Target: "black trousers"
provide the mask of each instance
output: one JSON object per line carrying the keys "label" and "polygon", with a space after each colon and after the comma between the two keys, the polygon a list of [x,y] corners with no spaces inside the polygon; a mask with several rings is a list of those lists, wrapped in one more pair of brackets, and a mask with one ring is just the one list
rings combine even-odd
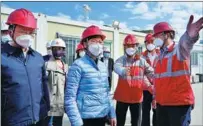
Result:
{"label": "black trousers", "polygon": [[[143,95],[144,95],[143,99],[142,108],[142,122],[141,126],[150,126],[150,113],[152,106],[151,108],[152,98],[152,94],[148,91],[143,91]],[[156,111],[157,110],[153,109],[153,116],[152,120],[153,126],[156,126]]]}
{"label": "black trousers", "polygon": [[109,85],[110,91],[111,89],[112,85],[111,81],[112,82],[111,78],[109,77],[108,76]]}
{"label": "black trousers", "polygon": [[48,122],[49,126],[51,124],[54,126],[62,126],[63,122],[63,116],[48,116],[49,120],[48,118]]}
{"label": "black trousers", "polygon": [[157,125],[160,126],[189,126],[191,119],[191,115],[192,105],[176,106],[162,106],[158,104],[157,105]]}
{"label": "black trousers", "polygon": [[117,124],[117,126],[125,126],[126,116],[126,114],[129,106],[130,109],[131,117],[131,125],[134,126],[140,126],[141,109],[141,103],[132,103],[134,104],[129,103],[125,103],[117,101],[116,108]]}
{"label": "black trousers", "polygon": [[48,126],[48,122],[49,118],[47,117],[39,121],[35,124],[29,125],[32,126]]}
{"label": "black trousers", "polygon": [[102,118],[87,119],[83,119],[83,126],[105,126],[106,121],[106,117],[104,117]]}

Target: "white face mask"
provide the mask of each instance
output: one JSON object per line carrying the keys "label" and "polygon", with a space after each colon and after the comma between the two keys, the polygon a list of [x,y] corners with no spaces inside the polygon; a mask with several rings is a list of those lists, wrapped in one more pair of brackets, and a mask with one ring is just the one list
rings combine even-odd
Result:
{"label": "white face mask", "polygon": [[48,51],[47,49],[47,54],[50,55],[52,55],[52,50],[50,48]]}
{"label": "white face mask", "polygon": [[85,51],[80,51],[79,54],[80,57],[83,57],[85,55]]}
{"label": "white face mask", "polygon": [[91,54],[97,57],[103,52],[103,45],[102,45],[98,43],[93,43],[95,44],[91,44],[88,46],[88,50],[92,53]]}
{"label": "white face mask", "polygon": [[132,56],[136,53],[137,49],[137,47],[133,48],[128,48],[126,49],[126,53],[130,56]]}
{"label": "white face mask", "polygon": [[103,58],[104,57],[102,52],[99,56],[99,58]]}
{"label": "white face mask", "polygon": [[4,43],[8,42],[12,40],[10,36],[11,35],[5,35],[1,36],[1,41]]}
{"label": "white face mask", "polygon": [[34,41],[33,37],[30,35],[20,35],[22,36],[18,36],[16,39],[17,45],[18,43],[21,47],[26,48],[30,47],[31,45]]}
{"label": "white face mask", "polygon": [[147,50],[151,51],[155,49],[156,46],[153,44],[147,44]]}
{"label": "white face mask", "polygon": [[154,43],[156,46],[157,47],[162,47],[164,43],[164,41],[162,39],[158,38],[157,37],[154,41]]}

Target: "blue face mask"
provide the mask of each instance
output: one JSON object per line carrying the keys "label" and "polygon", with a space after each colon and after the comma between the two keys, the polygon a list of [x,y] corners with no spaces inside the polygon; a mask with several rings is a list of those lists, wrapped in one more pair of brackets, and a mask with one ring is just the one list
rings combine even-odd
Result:
{"label": "blue face mask", "polygon": [[63,50],[52,50],[53,56],[58,59],[59,58],[66,56],[65,55],[65,51]]}
{"label": "blue face mask", "polygon": [[109,58],[110,57],[110,53],[104,52],[103,55],[105,58]]}
{"label": "blue face mask", "polygon": [[12,40],[10,36],[11,35],[5,35],[1,36],[1,41],[4,43],[8,42]]}

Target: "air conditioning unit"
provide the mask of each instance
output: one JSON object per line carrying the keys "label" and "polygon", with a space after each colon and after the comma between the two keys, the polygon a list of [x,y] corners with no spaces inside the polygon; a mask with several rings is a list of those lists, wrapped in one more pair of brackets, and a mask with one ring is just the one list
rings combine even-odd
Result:
{"label": "air conditioning unit", "polygon": [[199,77],[199,82],[203,82],[203,74],[202,73],[198,73],[195,75]]}
{"label": "air conditioning unit", "polygon": [[194,75],[194,83],[198,83],[199,81],[199,76],[198,75]]}

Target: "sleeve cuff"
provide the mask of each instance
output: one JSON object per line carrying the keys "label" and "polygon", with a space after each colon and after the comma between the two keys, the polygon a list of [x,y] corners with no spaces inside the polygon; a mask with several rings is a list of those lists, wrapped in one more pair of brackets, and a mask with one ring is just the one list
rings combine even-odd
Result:
{"label": "sleeve cuff", "polygon": [[194,44],[199,38],[200,37],[198,33],[196,37],[190,37],[187,31],[186,30],[186,35],[188,40],[192,43]]}
{"label": "sleeve cuff", "polygon": [[114,108],[115,107],[111,107],[110,111],[108,115],[108,118],[111,119],[116,118],[116,114]]}
{"label": "sleeve cuff", "polygon": [[126,74],[126,69],[123,69],[122,72],[122,76],[125,76]]}
{"label": "sleeve cuff", "polygon": [[71,126],[82,126],[83,124],[83,123],[82,119],[72,124]]}

